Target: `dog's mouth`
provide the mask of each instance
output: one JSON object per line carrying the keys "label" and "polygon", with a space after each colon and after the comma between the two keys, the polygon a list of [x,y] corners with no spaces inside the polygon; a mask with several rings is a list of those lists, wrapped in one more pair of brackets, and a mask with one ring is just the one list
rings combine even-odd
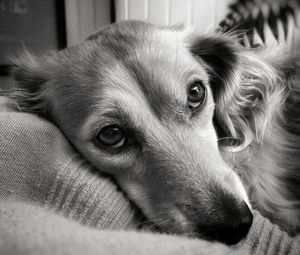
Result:
{"label": "dog's mouth", "polygon": [[225,209],[221,210],[221,209],[210,210],[206,212],[202,211],[194,206],[185,204],[176,204],[173,208],[164,213],[164,217],[154,219],[150,229],[161,233],[180,234],[190,237],[194,237],[211,241],[216,241],[224,243],[228,245],[235,245],[244,239],[247,235],[251,227],[253,219],[253,216],[249,208],[245,202],[240,202],[235,205],[228,205],[229,211]]}

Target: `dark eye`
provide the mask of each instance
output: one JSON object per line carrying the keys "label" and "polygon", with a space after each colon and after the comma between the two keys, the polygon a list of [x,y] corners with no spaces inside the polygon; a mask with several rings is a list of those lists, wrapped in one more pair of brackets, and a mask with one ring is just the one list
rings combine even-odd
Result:
{"label": "dark eye", "polygon": [[97,135],[97,140],[103,145],[116,148],[123,146],[125,142],[125,137],[124,133],[120,127],[116,125],[109,125],[102,128]]}
{"label": "dark eye", "polygon": [[206,96],[206,90],[202,82],[200,81],[195,81],[189,86],[188,91],[188,104],[190,108],[195,108],[201,105],[203,102]]}

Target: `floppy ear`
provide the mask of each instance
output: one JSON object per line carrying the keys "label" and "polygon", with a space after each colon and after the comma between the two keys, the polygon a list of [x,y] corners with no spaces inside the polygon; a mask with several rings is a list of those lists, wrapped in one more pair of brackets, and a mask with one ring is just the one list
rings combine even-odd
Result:
{"label": "floppy ear", "polygon": [[8,97],[14,100],[19,110],[26,112],[35,113],[41,115],[45,115],[47,111],[47,105],[45,95],[45,84],[49,78],[47,72],[46,73],[45,61],[40,61],[34,56],[27,52],[23,52],[18,58],[14,58],[13,61],[14,64],[11,70],[11,75],[15,80],[15,86],[8,93]]}
{"label": "floppy ear", "polygon": [[235,43],[235,39],[225,35],[219,34],[213,36],[199,37],[193,40],[190,50],[198,58],[202,59],[208,66],[208,71],[210,78],[210,83],[214,96],[216,106],[214,120],[219,138],[225,138],[221,144],[232,147],[234,145],[238,151],[244,148],[254,141],[261,142],[269,120],[268,115],[268,106],[277,78],[276,72],[272,66],[265,61],[255,52],[242,47]]}
{"label": "floppy ear", "polygon": [[208,71],[210,75],[210,83],[213,89],[220,89],[224,88],[225,83],[229,81],[234,76],[235,68],[238,61],[237,50],[234,46],[233,42],[220,36],[213,36],[209,37],[199,37],[195,39],[192,43],[191,50],[192,54],[203,59],[207,65],[208,63]]}

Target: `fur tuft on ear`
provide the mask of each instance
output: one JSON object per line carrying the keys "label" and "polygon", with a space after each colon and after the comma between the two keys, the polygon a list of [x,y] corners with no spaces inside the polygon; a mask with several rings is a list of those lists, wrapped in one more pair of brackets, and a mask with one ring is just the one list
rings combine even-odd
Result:
{"label": "fur tuft on ear", "polygon": [[18,88],[25,88],[29,91],[36,91],[45,80],[41,71],[41,64],[39,60],[28,52],[24,51],[19,57],[15,58],[12,59],[14,65],[12,68],[11,73],[17,83]]}
{"label": "fur tuft on ear", "polygon": [[261,143],[266,129],[271,119],[273,109],[272,105],[276,104],[284,91],[280,88],[276,88],[275,84],[280,80],[275,69],[265,61],[255,52],[245,49],[235,43],[235,39],[227,35],[217,35],[210,37],[200,37],[192,42],[191,52],[207,64],[210,77],[210,82],[213,92],[216,106],[215,111],[215,121],[221,145],[230,148],[231,151],[238,151],[242,150],[252,143]]}
{"label": "fur tuft on ear", "polygon": [[235,74],[230,81],[226,83],[226,89],[227,93],[220,93],[216,105],[216,116],[219,121],[227,127],[227,134],[234,138],[235,150],[240,151],[253,143],[260,144],[263,142],[265,132],[272,120],[275,111],[280,110],[274,107],[282,104],[283,95],[285,92],[283,88],[278,86],[281,82],[276,70],[271,65],[260,58],[258,54],[245,50],[239,52],[239,62],[235,69]]}
{"label": "fur tuft on ear", "polygon": [[27,51],[23,51],[18,57],[11,59],[13,63],[13,66],[11,70],[11,75],[15,80],[15,86],[6,94],[9,98],[13,99],[17,107],[20,111],[29,112],[35,113],[40,115],[44,115],[46,111],[46,106],[45,108],[46,101],[44,97],[44,85],[48,79],[45,66],[45,62],[38,60],[38,58],[31,54]]}

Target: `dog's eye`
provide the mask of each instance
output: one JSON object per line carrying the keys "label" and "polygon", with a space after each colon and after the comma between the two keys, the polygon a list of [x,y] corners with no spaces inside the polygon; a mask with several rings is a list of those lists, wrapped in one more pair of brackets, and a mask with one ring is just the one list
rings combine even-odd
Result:
{"label": "dog's eye", "polygon": [[103,145],[116,148],[123,146],[125,141],[125,137],[124,133],[120,127],[116,125],[109,125],[102,128],[97,135],[97,140]]}
{"label": "dog's eye", "polygon": [[191,108],[195,108],[199,106],[203,103],[204,100],[206,95],[206,91],[204,86],[202,82],[200,81],[195,81],[189,86],[188,91],[188,106]]}

